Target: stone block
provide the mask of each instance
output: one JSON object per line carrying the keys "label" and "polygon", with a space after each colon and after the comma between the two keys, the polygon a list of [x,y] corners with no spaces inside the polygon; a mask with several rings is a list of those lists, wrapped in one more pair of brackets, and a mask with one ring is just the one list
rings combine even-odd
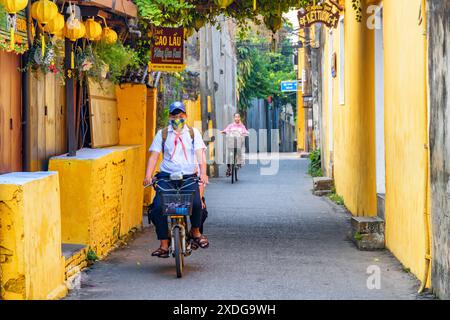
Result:
{"label": "stone block", "polygon": [[64,262],[61,250],[61,227],[60,190],[57,172],[17,172],[0,175],[0,245],[1,299],[24,299],[28,300],[55,299],[63,297],[67,291],[64,281]]}

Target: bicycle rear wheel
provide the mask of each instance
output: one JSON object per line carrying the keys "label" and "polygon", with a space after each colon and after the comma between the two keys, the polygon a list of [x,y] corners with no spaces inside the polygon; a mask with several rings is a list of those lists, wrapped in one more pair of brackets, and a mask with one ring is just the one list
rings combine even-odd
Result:
{"label": "bicycle rear wheel", "polygon": [[174,232],[173,237],[174,235],[174,252],[175,258],[176,270],[177,278],[181,278],[182,276],[184,264],[184,256],[182,250],[181,236],[181,232],[180,228],[176,227],[175,227],[173,231]]}
{"label": "bicycle rear wheel", "polygon": [[237,168],[236,162],[237,158],[237,154],[236,156],[237,151],[235,148],[233,151],[233,162],[231,168],[231,180],[233,185],[236,180],[237,182],[237,176],[236,172]]}

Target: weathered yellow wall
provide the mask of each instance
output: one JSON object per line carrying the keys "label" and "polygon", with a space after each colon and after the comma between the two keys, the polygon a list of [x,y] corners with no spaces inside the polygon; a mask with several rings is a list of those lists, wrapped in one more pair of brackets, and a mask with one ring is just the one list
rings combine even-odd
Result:
{"label": "weathered yellow wall", "polygon": [[[153,136],[151,132],[148,132],[147,127],[154,130],[154,123],[148,123],[147,112],[149,112],[151,118],[153,111],[149,106],[147,89],[146,85],[136,84],[124,84],[116,87],[117,105],[119,120],[119,145],[142,145],[140,158],[141,156],[143,163],[141,177],[137,178],[143,181],[145,177],[145,165],[148,158],[146,149],[148,137]],[[129,209],[131,213],[135,210],[142,210],[142,206],[146,203],[143,197],[143,202],[138,208],[133,201],[126,200],[125,204],[133,206]],[[136,175],[127,175],[125,180],[131,179],[135,179]],[[126,230],[132,225],[126,225],[124,230]],[[126,198],[130,195],[125,194]],[[133,157],[134,153],[129,155]],[[138,159],[134,159],[133,161],[138,161]],[[152,100],[151,95],[149,100]]]}
{"label": "weathered yellow wall", "polygon": [[[303,102],[303,96],[302,98],[303,93],[300,88],[297,93],[297,123],[296,127],[297,147],[297,151],[305,151],[305,112]],[[298,79],[302,79],[302,71],[304,67],[304,49],[298,49]],[[301,29],[299,32],[301,37],[303,36],[303,32]]]}
{"label": "weathered yellow wall", "polygon": [[[339,79],[339,39],[339,33],[336,29],[333,34],[335,51],[337,55],[337,76],[333,81],[334,88],[333,101],[333,114],[334,176],[337,193],[343,196],[346,205],[353,214],[359,216],[375,216],[377,212],[376,196],[375,135],[374,76],[374,35],[373,30],[367,29],[365,22],[357,23],[351,0],[345,0],[345,7],[345,86],[345,104],[339,104],[339,90],[340,86]],[[328,97],[327,83],[324,92],[324,109],[327,109]],[[325,141],[328,141],[328,127],[326,124],[324,128]],[[329,63],[326,62],[326,76],[330,71]],[[326,161],[330,161],[329,151],[326,157]],[[327,31],[327,43],[330,36]],[[367,17],[363,16],[363,22]]]}
{"label": "weathered yellow wall", "polygon": [[58,174],[54,172],[43,172],[27,173],[17,172],[0,176],[0,257],[1,299],[54,299],[63,297],[67,291],[64,281],[64,262],[61,250],[61,219]]}
{"label": "weathered yellow wall", "polygon": [[101,257],[107,254],[119,237],[128,233],[130,229],[135,227],[140,228],[142,223],[142,206],[143,200],[142,173],[144,169],[143,146],[116,146],[102,149],[80,149],[75,157],[58,156],[50,159],[49,169],[59,172],[61,191],[62,243],[86,244],[91,248]]}
{"label": "weathered yellow wall", "polygon": [[[157,91],[154,87],[153,89],[148,89],[147,94],[147,101],[146,124],[146,152],[145,167],[150,155],[149,149],[154,138],[156,134],[157,114]],[[153,199],[155,193],[153,189],[150,187],[145,189],[144,194],[144,205],[149,206]]]}
{"label": "weathered yellow wall", "polygon": [[428,153],[424,146],[428,144],[427,139],[426,53],[425,44],[424,25],[418,25],[418,15],[422,0],[397,0],[393,1],[384,1],[384,39],[385,61],[385,137],[386,159],[386,245],[406,267],[410,268],[415,275],[421,278],[424,271],[425,244],[424,219],[426,189],[425,184]]}
{"label": "weathered yellow wall", "polygon": [[188,100],[183,101],[186,107],[186,111],[188,118],[187,117],[187,122],[188,126],[195,128],[197,128],[201,133],[202,129],[201,104],[200,97],[200,95],[196,101]]}

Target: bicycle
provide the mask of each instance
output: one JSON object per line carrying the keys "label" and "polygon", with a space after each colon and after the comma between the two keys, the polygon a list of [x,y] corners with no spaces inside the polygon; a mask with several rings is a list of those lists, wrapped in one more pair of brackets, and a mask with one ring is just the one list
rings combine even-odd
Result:
{"label": "bicycle", "polygon": [[[189,224],[188,217],[191,216],[194,198],[194,191],[183,190],[199,182],[200,178],[196,177],[183,178],[183,174],[171,174],[169,179],[156,179],[151,185],[156,191],[160,190],[163,214],[168,220],[168,231],[170,240],[169,255],[175,258],[176,274],[178,279],[182,277],[184,265],[184,257],[190,256],[192,252],[192,240],[186,236],[189,232]],[[158,184],[163,181],[169,183],[174,187],[170,189],[163,188]]]}
{"label": "bicycle", "polygon": [[[232,160],[231,161],[231,183],[233,184],[238,181],[238,174],[237,174],[240,167],[240,165],[238,162],[238,156],[239,152],[241,152],[245,137],[241,135],[239,131],[233,131],[229,134],[227,134],[227,149],[228,149]],[[242,155],[239,156],[242,157]]]}

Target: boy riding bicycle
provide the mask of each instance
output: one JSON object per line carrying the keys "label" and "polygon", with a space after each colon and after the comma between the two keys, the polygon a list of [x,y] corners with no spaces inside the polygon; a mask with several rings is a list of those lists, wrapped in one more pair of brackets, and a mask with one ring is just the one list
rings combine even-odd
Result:
{"label": "boy riding bicycle", "polygon": [[[158,131],[149,150],[151,154],[148,161],[146,176],[144,181],[144,185],[150,185],[154,179],[167,179],[172,174],[180,173],[186,179],[199,175],[200,179],[203,184],[208,184],[208,177],[206,173],[206,159],[205,154],[206,146],[203,141],[200,133],[197,129],[188,127],[185,123],[187,118],[185,107],[182,102],[175,102],[170,105],[169,113],[170,125],[166,128]],[[151,254],[164,259],[169,257],[169,245],[170,241],[167,233],[168,227],[167,219],[162,213],[162,207],[160,191],[157,191],[154,199],[152,211],[152,219],[155,226],[158,240],[160,240],[160,247]],[[200,229],[201,224],[202,204],[198,182],[191,187],[194,194],[191,221],[192,226],[190,236],[199,247],[206,248],[210,245],[207,238],[201,234]],[[160,172],[153,177],[160,153],[164,154],[160,167]],[[170,187],[161,184],[162,188]],[[165,181],[161,183],[171,184]]]}

